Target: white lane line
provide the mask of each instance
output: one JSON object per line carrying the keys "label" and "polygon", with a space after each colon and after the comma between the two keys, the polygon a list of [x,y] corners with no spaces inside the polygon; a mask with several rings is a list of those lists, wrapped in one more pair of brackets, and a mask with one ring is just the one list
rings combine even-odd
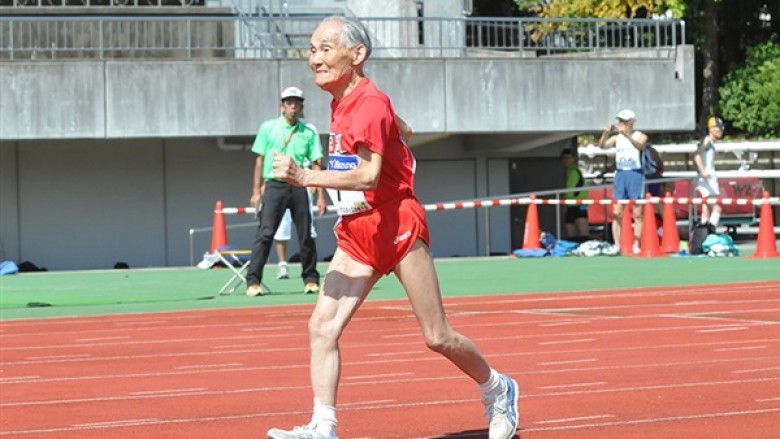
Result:
{"label": "white lane line", "polygon": [[588,343],[596,341],[596,339],[589,338],[587,339],[580,339],[560,340],[544,342],[540,342],[537,344],[542,345],[556,345],[561,344],[584,343]]}
{"label": "white lane line", "polygon": [[[0,407],[45,406],[49,405],[80,404],[87,402],[128,401],[150,399],[201,396],[220,396],[240,394],[254,394],[310,390],[309,384],[297,386],[275,386],[237,389],[233,390],[208,390],[166,395],[155,395],[157,394],[112,396],[57,400],[1,402]],[[532,394],[526,393],[521,398],[542,398],[562,396],[593,395],[642,391],[702,387],[725,386],[740,386],[751,383],[767,383],[780,381],[780,377],[776,378],[761,378],[724,381],[681,383],[663,385],[592,389],[570,389],[563,388],[558,391],[553,391]],[[373,386],[391,383],[398,383],[445,382],[463,378],[459,375],[452,375],[429,378],[421,378],[401,379],[394,377],[384,380],[375,380],[360,382],[343,382],[344,386]],[[463,400],[471,405],[474,399]],[[510,375],[521,375],[517,372],[510,372]]]}
{"label": "white lane line", "polygon": [[[295,416],[310,415],[310,409],[295,411],[254,413],[241,415],[218,416],[198,418],[145,419],[84,424],[62,427],[55,427],[42,429],[28,430],[0,431],[0,435],[39,435],[45,433],[57,433],[112,428],[116,426],[126,427],[154,425],[196,423],[207,423],[288,416]],[[474,404],[474,398],[459,400],[449,400],[427,401],[408,403],[382,404],[374,404],[352,407],[343,407],[343,411],[362,411],[420,407],[427,406],[443,406],[459,404]]]}
{"label": "white lane line", "polygon": [[753,350],[766,349],[769,347],[766,345],[763,345],[759,346],[752,346],[738,347],[724,348],[712,349],[713,352],[727,352],[738,351]]}
{"label": "white lane line", "polygon": [[243,366],[243,363],[226,363],[222,364],[213,364],[193,365],[189,365],[179,366],[174,369],[178,370],[186,370],[209,369],[230,367],[238,367]]}
{"label": "white lane line", "polygon": [[741,411],[708,413],[691,415],[628,420],[620,421],[596,423],[592,423],[564,426],[554,426],[524,429],[522,432],[566,430],[571,430],[591,428],[617,427],[621,426],[685,421],[694,420],[733,417],[751,415],[760,415],[780,412],[780,408],[774,408],[770,409],[746,410]]}
{"label": "white lane line", "polygon": [[559,385],[541,386],[537,387],[537,389],[544,390],[565,389],[579,387],[587,387],[600,386],[607,385],[607,382],[589,382],[587,383],[579,383]]}
{"label": "white lane line", "polygon": [[[559,302],[563,300],[596,300],[624,298],[650,298],[684,296],[703,296],[709,298],[719,295],[731,295],[741,292],[759,293],[764,292],[776,292],[778,282],[757,281],[755,282],[739,282],[735,284],[697,286],[676,287],[636,288],[605,291],[585,291],[569,294],[546,294],[542,297],[520,294],[515,297],[501,300],[474,300],[462,301],[447,298],[446,306],[470,306],[502,304],[507,305],[546,302]],[[123,322],[152,322],[159,321],[159,316],[150,316],[148,320],[135,316],[121,316],[116,316],[81,318],[63,317],[36,319],[22,319],[3,323],[3,328],[8,328],[49,326],[53,323],[64,325],[81,326],[85,323],[96,325],[116,325]],[[221,317],[230,318],[222,308],[213,310],[187,311],[179,313],[166,313],[166,319],[173,321],[201,320],[208,319],[215,314]],[[310,312],[302,309],[301,311],[287,311],[282,313],[274,311],[252,313],[253,317],[261,316],[266,318],[293,317],[297,315],[308,317]],[[202,324],[182,326],[176,328],[193,328],[235,326],[244,326],[248,324],[221,324]],[[408,311],[408,306],[395,306],[377,303],[376,307],[367,302],[367,309],[396,309]],[[2,334],[5,337],[51,336],[50,330],[37,333]],[[94,333],[95,329],[70,331],[70,333]],[[724,303],[745,303],[750,301],[728,300]],[[766,302],[772,299],[759,299],[751,302]],[[143,330],[158,330],[161,328],[148,328]],[[241,311],[238,315],[245,316],[245,312]],[[125,329],[112,329],[116,331]]]}
{"label": "white lane line", "polygon": [[382,357],[386,356],[407,355],[417,355],[425,353],[425,351],[420,350],[416,350],[414,351],[391,352],[388,352],[368,354],[365,356],[372,357]]}
{"label": "white lane line", "polygon": [[342,377],[341,379],[345,381],[354,380],[360,380],[378,378],[384,378],[395,377],[415,375],[411,372],[407,372],[405,373],[396,373],[380,374],[370,375],[354,376]]}
{"label": "white lane line", "polygon": [[[133,378],[156,377],[177,376],[191,374],[209,374],[258,371],[265,372],[280,370],[309,369],[308,361],[297,364],[256,366],[250,367],[228,368],[216,370],[197,370],[162,372],[125,373],[115,374],[38,378],[26,382],[23,378],[13,382],[15,384],[30,382],[39,384],[43,383],[122,379]],[[673,361],[661,363],[651,363],[620,365],[609,365],[563,369],[529,370],[518,371],[518,374],[553,374],[589,371],[602,371],[636,369],[644,369],[654,367],[674,367],[694,365],[755,361],[775,360],[777,357],[770,357],[731,358],[707,360],[681,361]],[[387,360],[388,359],[360,361],[353,361],[343,364],[347,366],[363,366],[393,363],[419,363],[425,361],[440,361],[439,357],[431,356],[430,357]],[[495,357],[515,357],[519,354],[513,353],[504,355],[491,355]]]}
{"label": "white lane line", "polygon": [[542,421],[536,421],[535,424],[545,424],[564,423],[582,421],[592,420],[596,419],[615,418],[617,415],[609,414],[605,414],[601,415],[597,415],[578,417],[566,418],[554,419]]}
{"label": "white lane line", "polygon": [[115,322],[115,326],[127,326],[144,325],[157,324],[166,325],[170,323],[168,320],[149,320],[145,321],[125,321]]}
{"label": "white lane line", "polygon": [[93,357],[89,354],[74,354],[72,355],[62,355],[42,356],[38,356],[26,357],[26,361],[33,361],[52,360],[75,359],[81,359]]}
{"label": "white lane line", "polygon": [[369,405],[391,404],[397,402],[394,400],[376,400],[372,401],[363,401],[348,403],[340,403],[338,408],[359,407]]}
{"label": "white lane line", "polygon": [[[308,351],[308,345],[295,348],[286,348],[244,349],[245,345],[233,345],[241,349],[218,351],[193,351],[170,353],[157,352],[153,354],[139,355],[120,355],[93,357],[81,359],[38,360],[34,361],[25,360],[9,361],[3,361],[2,364],[9,366],[16,365],[47,364],[77,362],[94,362],[170,358],[181,357],[244,354],[264,354],[279,352]],[[515,352],[493,354],[493,356],[537,356],[546,354],[611,352],[620,351],[671,349],[682,349],[692,347],[700,347],[730,345],[741,345],[753,343],[780,343],[780,338],[759,338],[761,339],[738,340],[719,340],[707,342],[662,344],[641,346],[624,346],[617,348],[601,348],[573,349],[549,351],[536,351],[530,350],[519,353]],[[419,345],[419,341],[396,342],[376,344],[358,343],[346,345],[352,349],[361,349],[367,347],[377,348],[382,347]],[[488,342],[498,340],[507,340],[507,337],[484,337],[473,340]],[[439,358],[437,357],[427,357],[420,360],[428,362],[428,358]],[[689,327],[680,327],[674,329],[692,329]],[[531,337],[514,337],[510,339],[522,338],[526,339]],[[626,333],[635,331],[622,331]],[[616,335],[622,332],[615,332]]]}
{"label": "white lane line", "polygon": [[27,376],[22,376],[4,377],[0,377],[0,383],[6,383],[25,382],[37,380],[41,378],[41,376],[35,375],[29,375]]}
{"label": "white lane line", "polygon": [[137,426],[160,422],[160,418],[146,418],[144,419],[124,420],[87,423],[74,424],[74,427],[95,428],[106,428],[126,426]]}
{"label": "white lane line", "polygon": [[600,360],[596,358],[587,358],[589,359],[570,360],[564,361],[544,362],[540,362],[536,364],[539,366],[564,365],[567,364],[574,364],[590,362],[596,362]]}
{"label": "white lane line", "polygon": [[[501,337],[483,337],[478,340],[490,340],[494,341],[572,336],[597,335],[664,332],[682,330],[709,329],[714,327],[710,324],[695,326],[675,326],[645,325],[639,328],[603,330],[595,331],[573,331],[551,334],[546,333],[538,334],[523,334]],[[283,334],[250,334],[238,336],[204,337],[195,339],[191,338],[157,338],[153,340],[136,340],[120,342],[93,343],[90,347],[125,345],[137,345],[166,344],[170,343],[222,341],[226,343],[233,341],[237,343],[242,340],[255,340],[262,337],[263,341],[273,338],[276,342],[280,339],[289,339],[292,334],[288,332]],[[5,347],[0,342],[0,351],[20,351],[49,349],[84,348],[84,344],[23,346]],[[367,330],[362,332],[368,334],[377,333],[381,339],[414,338],[416,344],[420,336],[419,330],[416,328],[407,333],[393,334],[386,334],[384,330]],[[650,317],[677,318],[698,318],[693,316],[663,314],[650,316],[620,317],[627,321],[643,321]],[[489,324],[459,325],[459,327],[478,327],[482,328],[497,327],[505,327],[507,323],[493,323]],[[743,326],[760,327],[770,326],[767,322],[740,322]],[[293,337],[306,337],[305,331],[292,333]],[[520,325],[533,324],[539,324],[534,322],[508,323]],[[362,345],[376,347],[377,343]],[[304,348],[298,348],[308,350],[308,345]]]}
{"label": "white lane line", "polygon": [[270,343],[267,342],[263,343],[247,343],[243,344],[223,345],[219,345],[211,346],[211,349],[243,349],[257,347],[265,347],[270,345]]}
{"label": "white lane line", "polygon": [[768,368],[761,368],[753,369],[737,370],[732,372],[732,373],[739,374],[754,373],[761,372],[770,372],[779,371],[780,367],[772,367]]}
{"label": "white lane line", "polygon": [[549,323],[544,323],[537,325],[540,327],[553,327],[568,326],[579,325],[592,324],[594,319],[590,319],[585,320],[585,319],[577,321],[565,321]]}
{"label": "white lane line", "polygon": [[241,331],[246,332],[266,332],[295,330],[296,329],[301,328],[301,326],[295,326],[291,325],[289,326],[263,327],[242,328]]}
{"label": "white lane line", "polygon": [[170,389],[150,391],[139,391],[130,393],[131,396],[142,396],[151,395],[155,396],[160,395],[172,395],[185,394],[195,392],[203,392],[208,390],[208,388],[187,388],[183,389]]}
{"label": "white lane line", "polygon": [[[255,334],[251,335],[224,336],[216,337],[175,338],[159,338],[151,340],[136,340],[124,342],[118,342],[114,341],[102,343],[93,343],[88,345],[80,344],[56,345],[23,346],[7,348],[0,346],[0,351],[16,351],[35,350],[56,349],[60,350],[70,348],[98,347],[103,346],[110,346],[115,347],[133,345],[137,346],[146,345],[164,345],[178,343],[203,343],[215,341],[229,341],[252,340],[262,337],[264,340],[270,337],[281,338],[289,338],[289,335],[272,335]],[[306,336],[302,332],[301,336]],[[304,349],[308,350],[308,346]]]}
{"label": "white lane line", "polygon": [[592,394],[590,395],[613,393],[653,391],[669,389],[674,389],[672,390],[700,387],[726,386],[739,385],[750,383],[768,383],[780,381],[780,377],[773,377],[771,378],[763,378],[740,380],[676,383],[641,386],[635,386],[600,389],[592,389],[563,391],[534,394],[525,394],[521,397],[528,398],[536,398],[556,396],[570,396]]}
{"label": "white lane line", "polygon": [[110,341],[123,340],[127,340],[131,338],[130,336],[115,336],[111,337],[102,337],[90,338],[74,339],[74,342],[78,343],[102,341]]}
{"label": "white lane line", "polygon": [[756,399],[756,402],[773,402],[780,401],[780,397],[772,397],[774,398],[770,398]]}
{"label": "white lane line", "polygon": [[673,302],[672,305],[677,306],[684,306],[703,305],[726,304],[731,303],[727,301],[707,300],[693,300],[691,301],[683,301]]}
{"label": "white lane line", "polygon": [[749,329],[747,326],[726,326],[728,327],[723,327],[707,329],[702,329],[695,331],[698,333],[711,333],[720,332],[739,331],[743,331]]}

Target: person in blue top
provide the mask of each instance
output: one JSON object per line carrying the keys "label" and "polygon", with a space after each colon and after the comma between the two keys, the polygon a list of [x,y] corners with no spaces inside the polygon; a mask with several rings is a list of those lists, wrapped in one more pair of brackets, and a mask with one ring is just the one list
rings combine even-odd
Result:
{"label": "person in blue top", "polygon": [[[319,292],[320,275],[316,268],[317,258],[316,247],[311,232],[312,216],[307,188],[293,185],[273,177],[273,156],[278,154],[290,157],[302,168],[307,161],[313,170],[320,169],[323,152],[316,128],[300,119],[304,106],[303,92],[297,87],[288,87],[281,92],[281,116],[264,122],[260,127],[252,148],[257,155],[253,175],[253,187],[250,203],[258,212],[259,223],[246,276],[248,288],[246,294],[251,297],[265,294],[262,284],[263,270],[274,241],[274,235],[286,210],[290,210],[299,241],[304,293],[315,294]],[[321,216],[326,210],[326,201],[323,189],[317,189],[317,205]]]}

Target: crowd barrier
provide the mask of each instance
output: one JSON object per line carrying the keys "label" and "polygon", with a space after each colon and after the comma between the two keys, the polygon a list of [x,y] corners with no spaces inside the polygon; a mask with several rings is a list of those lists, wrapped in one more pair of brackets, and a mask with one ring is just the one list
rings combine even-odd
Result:
{"label": "crowd barrier", "polygon": [[[753,257],[761,258],[780,257],[777,250],[772,205],[780,205],[780,197],[772,197],[765,191],[762,198],[723,198],[673,197],[668,194],[663,197],[648,197],[636,200],[590,199],[570,200],[555,198],[538,198],[533,195],[526,197],[513,197],[485,200],[477,200],[424,204],[425,211],[436,211],[525,205],[529,206],[526,216],[523,249],[540,249],[540,232],[537,205],[556,205],[569,206],[592,205],[644,205],[643,227],[637,257],[656,257],[678,252],[680,242],[674,210],[674,205],[715,205],[748,205],[761,206],[756,250]],[[227,246],[227,234],[224,215],[234,215],[255,214],[256,210],[251,207],[224,207],[222,201],[217,201],[215,207],[210,251],[214,253]],[[662,219],[663,232],[659,238],[654,206],[663,203],[664,209]],[[632,233],[622,233],[620,247],[627,249],[633,248],[635,238]],[[622,230],[632,230],[632,215],[623,215]],[[335,208],[329,205],[328,212],[335,212]]]}

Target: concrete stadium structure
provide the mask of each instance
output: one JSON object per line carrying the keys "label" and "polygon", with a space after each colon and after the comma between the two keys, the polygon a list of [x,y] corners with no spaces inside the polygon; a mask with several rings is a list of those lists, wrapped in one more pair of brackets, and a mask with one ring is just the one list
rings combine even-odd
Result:
{"label": "concrete stadium structure", "polygon": [[[301,86],[306,96],[306,118],[320,129],[325,143],[329,118],[329,97],[314,85],[305,59],[292,57],[240,58],[228,55],[192,57],[61,57],[63,52],[33,59],[8,56],[8,40],[0,36],[0,260],[30,261],[53,270],[109,268],[121,260],[132,267],[189,265],[188,229],[210,225],[216,200],[235,207],[248,205],[253,155],[247,150],[261,121],[277,115],[279,90],[288,85]],[[695,123],[693,46],[676,46],[553,53],[468,48],[456,56],[381,56],[368,62],[368,75],[392,97],[395,108],[417,131],[411,145],[418,162],[416,182],[419,197],[424,203],[477,198],[563,187],[557,155],[580,133],[599,133],[621,108],[632,108],[638,115],[637,128],[650,133],[693,130]],[[433,255],[441,257],[508,253],[522,242],[525,207],[503,207],[481,211],[431,212]],[[318,220],[320,257],[333,254],[332,219]],[[237,248],[251,244],[254,228],[230,229],[228,241]],[[444,1],[425,3],[444,17],[460,17],[460,7],[450,11]],[[196,256],[208,250],[210,234],[195,236]],[[540,209],[542,228],[553,228],[554,211]],[[3,13],[0,30],[7,29],[14,16]],[[228,224],[252,221],[249,217],[228,217]],[[361,16],[361,2],[351,1],[352,11]],[[383,12],[398,18],[403,8]]]}

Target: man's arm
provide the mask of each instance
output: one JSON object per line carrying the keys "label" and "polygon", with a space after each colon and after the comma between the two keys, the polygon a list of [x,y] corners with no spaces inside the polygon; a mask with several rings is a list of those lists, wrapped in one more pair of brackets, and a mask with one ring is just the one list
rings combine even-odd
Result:
{"label": "man's arm", "polygon": [[705,137],[699,144],[693,158],[694,163],[696,166],[699,173],[706,178],[710,178],[710,174],[706,170],[703,160],[703,156],[704,152],[709,145],[710,140],[709,137]]}
{"label": "man's arm", "polygon": [[599,146],[602,148],[610,148],[615,146],[616,140],[616,136],[611,134],[614,132],[614,125],[608,124],[604,130],[599,140]]}
{"label": "man's arm", "polygon": [[406,123],[406,121],[396,114],[395,117],[400,130],[402,140],[406,143],[410,141],[413,136],[413,131],[411,127]]}
{"label": "man's arm", "polygon": [[311,187],[328,188],[342,190],[371,191],[376,189],[381,171],[382,163],[382,156],[361,144],[358,148],[358,163],[355,169],[344,171],[318,170],[308,170],[300,168],[291,158],[278,154],[273,157],[274,177],[282,179],[293,185]]}
{"label": "man's arm", "polygon": [[[316,196],[316,203],[318,210],[320,216],[324,215],[327,211],[327,201],[325,195],[325,189],[321,187],[315,187],[314,192]],[[322,169],[321,161],[317,161],[313,162],[311,168],[318,171]]]}
{"label": "man's arm", "polygon": [[264,161],[264,157],[261,155],[257,155],[253,172],[253,180],[252,195],[250,199],[250,204],[253,208],[257,209],[260,202],[262,198],[264,190],[264,179],[262,178]]}
{"label": "man's arm", "polygon": [[628,139],[633,146],[639,150],[644,150],[648,143],[648,137],[645,133],[640,133],[640,135],[635,138],[634,133],[632,130],[629,134],[624,134]]}

